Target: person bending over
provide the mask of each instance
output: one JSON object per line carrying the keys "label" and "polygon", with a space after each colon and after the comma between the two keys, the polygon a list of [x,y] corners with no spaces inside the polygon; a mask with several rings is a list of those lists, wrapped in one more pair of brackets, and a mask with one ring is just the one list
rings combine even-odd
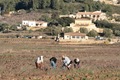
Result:
{"label": "person bending over", "polygon": [[79,68],[80,66],[80,62],[79,58],[75,58],[74,61],[74,68]]}
{"label": "person bending over", "polygon": [[65,68],[66,67],[69,71],[72,63],[72,62],[69,57],[65,56],[63,56],[62,59],[63,63],[62,67]]}
{"label": "person bending over", "polygon": [[39,58],[38,56],[35,62],[36,68],[39,69],[37,68],[42,69],[43,67],[43,56],[40,56]]}
{"label": "person bending over", "polygon": [[57,60],[56,57],[51,57],[50,59],[50,63],[53,68],[56,68],[56,64]]}

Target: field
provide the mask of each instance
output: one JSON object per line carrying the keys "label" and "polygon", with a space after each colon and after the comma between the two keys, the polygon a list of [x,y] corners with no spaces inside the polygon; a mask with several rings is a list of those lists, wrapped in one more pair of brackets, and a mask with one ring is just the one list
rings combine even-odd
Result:
{"label": "field", "polygon": [[[110,45],[106,44],[92,44],[86,45],[76,44],[77,45],[70,44],[72,45],[64,44],[59,44],[55,43],[51,40],[47,40],[31,39],[17,39],[3,38],[5,39],[0,39],[0,80],[120,80],[120,44],[114,44]],[[77,57],[80,58],[81,62],[80,67],[79,69],[74,69],[72,65],[72,67],[71,70],[64,69],[66,70],[61,69],[61,65],[62,65],[61,59],[62,55],[66,55],[70,57],[72,60]],[[43,55],[44,57],[44,68],[43,70],[37,69],[35,67],[34,61],[39,55]],[[56,69],[52,69],[49,62],[49,58],[51,58],[53,56],[57,57],[58,60]]]}

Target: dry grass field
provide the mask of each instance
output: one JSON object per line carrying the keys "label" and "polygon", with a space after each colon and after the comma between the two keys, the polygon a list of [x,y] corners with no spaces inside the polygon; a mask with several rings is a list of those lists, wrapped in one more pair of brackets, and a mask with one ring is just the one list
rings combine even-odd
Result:
{"label": "dry grass field", "polygon": [[[110,45],[106,44],[91,44],[87,45],[73,44],[67,45],[69,44],[59,44],[55,43],[51,40],[47,40],[29,39],[17,39],[3,38],[5,39],[0,39],[0,80],[120,80],[120,44],[114,44]],[[72,60],[77,57],[80,58],[81,62],[81,67],[78,69],[74,69],[72,65],[72,67],[71,70],[64,69],[66,70],[61,69],[62,62],[61,61],[61,56],[64,54],[70,57]],[[35,66],[34,62],[37,57],[41,55],[45,56],[44,57],[44,66],[45,70],[36,69]],[[49,63],[49,58],[51,58],[53,56],[57,57],[58,60],[56,69],[52,69]]]}

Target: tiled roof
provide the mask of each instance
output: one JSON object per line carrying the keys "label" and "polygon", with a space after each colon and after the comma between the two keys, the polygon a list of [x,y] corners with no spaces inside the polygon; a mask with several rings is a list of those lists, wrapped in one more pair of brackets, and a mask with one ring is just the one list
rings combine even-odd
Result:
{"label": "tiled roof", "polygon": [[97,11],[93,12],[78,12],[77,15],[99,15],[103,12]]}

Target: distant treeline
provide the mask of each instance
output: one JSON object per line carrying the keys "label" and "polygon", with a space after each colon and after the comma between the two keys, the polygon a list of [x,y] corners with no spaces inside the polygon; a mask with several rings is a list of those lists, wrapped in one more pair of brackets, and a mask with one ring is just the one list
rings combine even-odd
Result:
{"label": "distant treeline", "polygon": [[51,9],[60,11],[63,14],[74,13],[80,11],[89,11],[102,10],[104,12],[111,13],[113,11],[113,7],[104,3],[97,2],[92,0],[0,0],[0,6],[1,10],[3,13],[6,12],[18,10],[23,9],[27,10],[31,10],[46,9]]}

